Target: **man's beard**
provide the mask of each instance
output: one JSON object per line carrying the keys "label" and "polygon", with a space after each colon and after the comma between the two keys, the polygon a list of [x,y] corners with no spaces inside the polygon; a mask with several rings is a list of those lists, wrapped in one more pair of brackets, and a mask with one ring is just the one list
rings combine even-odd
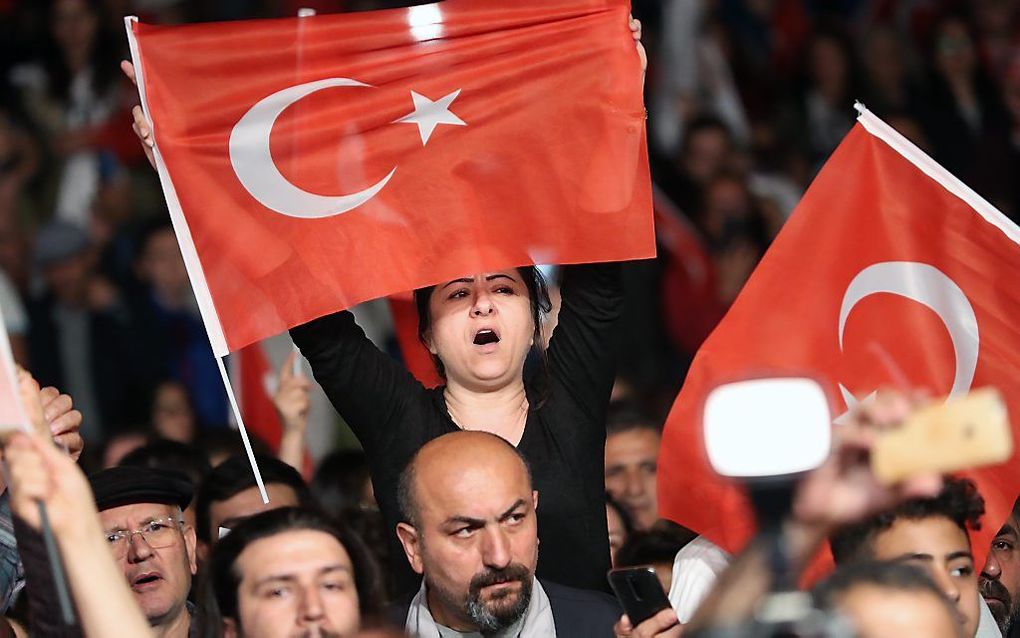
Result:
{"label": "man's beard", "polygon": [[[521,618],[529,606],[532,592],[532,574],[526,567],[518,563],[513,563],[500,570],[490,570],[476,575],[470,583],[465,610],[468,616],[478,627],[482,634],[492,634],[511,626]],[[499,592],[486,603],[481,598],[481,590],[485,587],[501,583],[511,583],[515,581],[520,582],[520,589],[515,602],[511,605],[499,604],[514,593],[507,591]]]}
{"label": "man's beard", "polygon": [[1008,590],[998,580],[988,580],[982,579],[979,584],[980,593],[983,597],[995,599],[1000,601],[1004,604],[1006,608],[1004,617],[999,617],[999,615],[993,612],[993,616],[996,616],[997,623],[1004,636],[1008,633],[1010,628],[1016,621],[1020,612],[1016,607]]}
{"label": "man's beard", "polygon": [[[513,563],[500,570],[487,570],[474,576],[469,584],[466,598],[438,586],[434,583],[428,583],[430,590],[441,599],[451,608],[459,608],[467,620],[471,621],[483,635],[489,635],[510,627],[522,617],[531,602],[533,572],[521,564]],[[499,583],[512,583],[516,581],[520,583],[520,589],[516,592],[502,591],[491,597],[487,603],[481,600],[481,589]],[[507,598],[516,594],[516,601],[509,605],[505,604]]]}

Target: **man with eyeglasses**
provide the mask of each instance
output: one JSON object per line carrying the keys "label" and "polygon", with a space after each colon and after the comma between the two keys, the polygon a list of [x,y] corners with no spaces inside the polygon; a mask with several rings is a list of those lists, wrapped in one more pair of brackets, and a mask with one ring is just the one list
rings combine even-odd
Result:
{"label": "man with eyeglasses", "polygon": [[182,511],[191,500],[193,488],[186,476],[176,472],[136,467],[116,467],[94,474],[90,479],[101,521],[111,552],[121,567],[134,596],[158,638],[185,638],[190,635],[192,616],[187,600],[196,568],[196,534],[192,527],[183,522]]}

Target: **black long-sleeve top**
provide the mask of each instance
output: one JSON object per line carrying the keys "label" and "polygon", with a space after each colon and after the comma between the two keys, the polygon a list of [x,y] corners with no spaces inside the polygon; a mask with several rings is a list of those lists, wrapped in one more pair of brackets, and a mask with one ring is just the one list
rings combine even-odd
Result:
{"label": "black long-sleeve top", "polygon": [[[540,578],[574,587],[605,590],[610,561],[604,491],[605,418],[615,373],[616,350],[613,327],[621,313],[622,293],[619,264],[597,264],[565,267],[558,324],[548,346],[548,375],[532,374],[524,381],[530,409],[518,448],[530,465],[535,489],[539,492],[538,532],[541,543],[537,571]],[[368,459],[375,495],[389,532],[393,572],[400,591],[417,589],[419,581],[410,568],[393,530],[401,519],[397,502],[397,487],[400,474],[415,452],[430,440],[459,429],[449,415],[442,388],[425,389],[402,365],[376,348],[356,324],[352,314],[346,311],[323,317],[291,330],[291,336],[311,365],[314,376],[361,443]]]}

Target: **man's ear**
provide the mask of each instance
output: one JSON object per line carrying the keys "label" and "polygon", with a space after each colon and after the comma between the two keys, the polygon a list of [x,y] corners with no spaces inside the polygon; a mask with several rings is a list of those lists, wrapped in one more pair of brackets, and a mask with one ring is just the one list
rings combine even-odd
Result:
{"label": "man's ear", "polygon": [[236,621],[232,618],[223,618],[222,622],[223,638],[238,638],[239,634]]}
{"label": "man's ear", "polygon": [[413,570],[418,574],[423,574],[423,561],[421,551],[422,548],[418,530],[408,523],[400,522],[395,529],[399,540],[403,548],[408,561]]}
{"label": "man's ear", "polygon": [[192,577],[196,574],[198,569],[197,556],[197,539],[195,529],[189,525],[184,525],[183,533],[189,566]]}
{"label": "man's ear", "polygon": [[539,493],[537,490],[533,490],[532,497],[533,495],[533,507],[537,512],[539,500]]}

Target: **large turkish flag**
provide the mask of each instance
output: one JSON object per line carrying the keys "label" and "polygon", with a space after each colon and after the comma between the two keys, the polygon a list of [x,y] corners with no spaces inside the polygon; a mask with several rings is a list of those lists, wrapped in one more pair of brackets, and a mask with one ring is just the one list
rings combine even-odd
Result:
{"label": "large turkish flag", "polygon": [[378,12],[172,27],[127,23],[143,106],[153,124],[161,181],[217,356],[293,326],[366,300],[473,273],[533,263],[569,263],[652,257],[654,246],[639,59],[628,26],[627,0],[449,0],[440,3]]}
{"label": "large turkish flag", "polygon": [[[827,381],[836,411],[882,387],[924,387],[939,395],[959,394],[980,386],[998,386],[1006,396],[1016,436],[1020,418],[1020,286],[1020,228],[864,108],[858,123],[828,161],[722,321],[699,350],[667,422],[658,468],[661,514],[705,535],[731,552],[739,550],[753,532],[753,520],[738,489],[714,475],[707,462],[701,428],[701,412],[706,393],[717,384],[756,374],[812,374]],[[1020,491],[1020,468],[1016,451],[1008,463],[967,473],[977,481],[988,506],[983,528],[973,547],[980,561]]]}

